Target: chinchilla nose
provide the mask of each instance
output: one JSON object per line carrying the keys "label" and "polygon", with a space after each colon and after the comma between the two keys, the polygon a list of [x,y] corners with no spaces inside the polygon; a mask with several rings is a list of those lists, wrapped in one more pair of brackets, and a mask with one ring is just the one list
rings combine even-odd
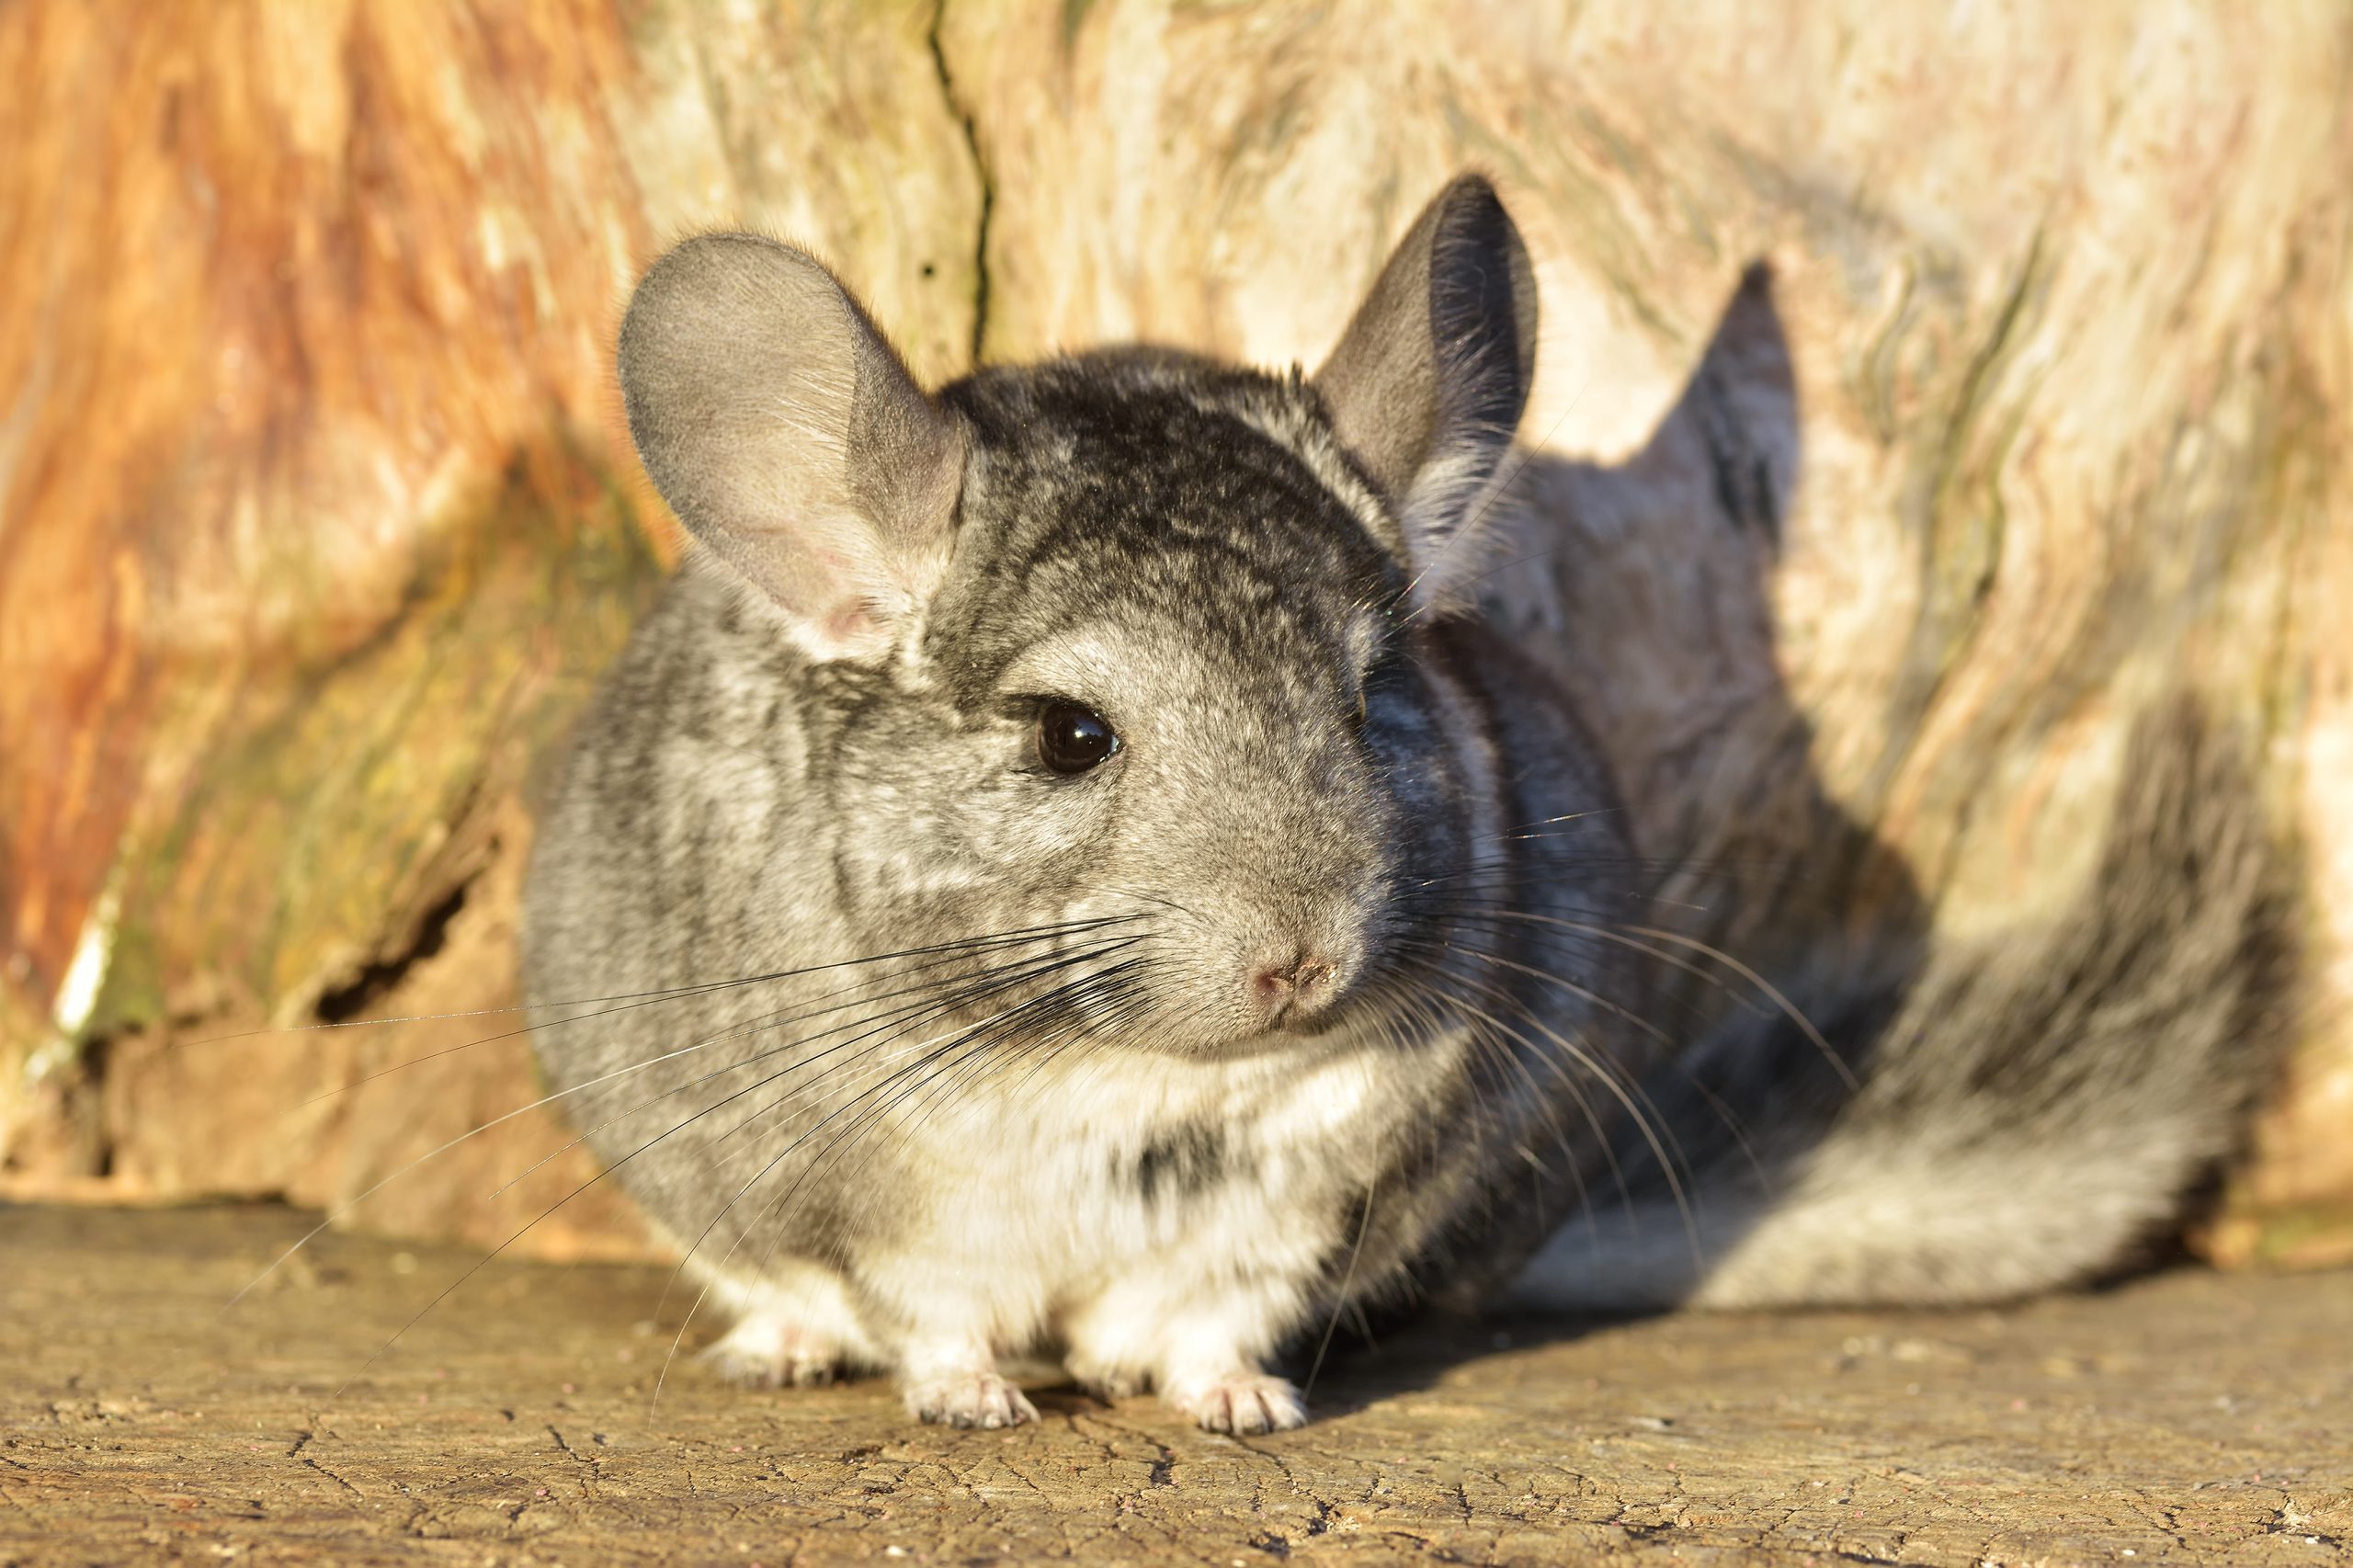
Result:
{"label": "chinchilla nose", "polygon": [[1265,1027],[1295,1029],[1309,1027],[1330,1010],[1347,986],[1352,966],[1344,956],[1330,950],[1338,945],[1280,940],[1265,946],[1245,966],[1244,988],[1247,1004],[1260,1017]]}

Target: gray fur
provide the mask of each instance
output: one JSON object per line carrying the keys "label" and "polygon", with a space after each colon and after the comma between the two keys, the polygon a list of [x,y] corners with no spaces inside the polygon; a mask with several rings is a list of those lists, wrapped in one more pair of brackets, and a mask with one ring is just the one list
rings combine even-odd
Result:
{"label": "gray fur", "polygon": [[[1956,1304],[1998,1301],[2080,1282],[2122,1265],[2156,1240],[2239,1135],[2245,1108],[2264,1086],[2290,1023],[2289,906],[2243,751],[2183,699],[2151,710],[2133,734],[2101,863],[2077,905],[2050,926],[1926,951],[1913,973],[1821,999],[1812,1007],[1861,1080],[1850,1093],[1787,1020],[1746,1018],[1705,1040],[1651,1087],[1663,1118],[1690,1149],[1719,1151],[1697,1168],[1696,1250],[1645,1143],[1621,1136],[1631,1201],[1556,1233],[1516,1285],[1519,1304],[1557,1308],[1760,1307],[1836,1303]],[[1746,1129],[1745,1149],[1731,1150],[1726,1118]]]}
{"label": "gray fur", "polygon": [[[1033,1414],[995,1358],[1049,1345],[1095,1387],[1154,1385],[1209,1426],[1245,1432],[1296,1424],[1300,1400],[1265,1364],[1353,1306],[1492,1299],[1586,1198],[1660,1049],[1640,1026],[1641,978],[1603,937],[1626,923],[1630,862],[1608,770],[1569,699],[1459,603],[1533,365],[1533,286],[1517,233],[1483,181],[1461,179],[1432,203],[1313,382],[1137,349],[983,372],[926,396],[838,284],[805,254],[746,235],[691,240],[648,274],[621,337],[624,394],[648,472],[702,545],[606,680],[543,823],[527,891],[526,971],[544,1065],[589,1139],[737,1324],[714,1358],[752,1381],[806,1381],[841,1366],[888,1366],[925,1419],[1000,1426]],[[2128,1038],[2155,975],[2110,965],[2108,1006],[2045,994],[2029,963],[2005,993],[2042,999],[2040,1053]],[[1984,1085],[1896,1054],[1849,1111],[1859,1129],[1937,1118]],[[1110,720],[1121,747],[1093,771],[1062,778],[1039,762],[1037,716],[1047,699],[1078,700]],[[2168,1142],[2172,1163],[2131,1175],[2142,1217],[2166,1203],[2228,1121],[2219,1099]],[[2212,1008],[2173,1028],[2185,1085],[2228,1079]],[[2042,1102],[2034,1137],[2085,1109],[2072,1068],[2016,1078]],[[1313,1002],[1270,1012],[1259,978],[1324,974]],[[1773,1272],[1836,1293],[1837,1248]],[[2137,889],[2176,909],[2211,896],[2197,880]],[[1556,1245],[1528,1280],[1539,1297],[1576,1267]],[[2210,942],[2198,984],[2237,973]],[[1957,1122],[1938,1147],[1969,1155],[1979,1133]],[[1887,1278],[1954,1278],[1944,1261]]]}

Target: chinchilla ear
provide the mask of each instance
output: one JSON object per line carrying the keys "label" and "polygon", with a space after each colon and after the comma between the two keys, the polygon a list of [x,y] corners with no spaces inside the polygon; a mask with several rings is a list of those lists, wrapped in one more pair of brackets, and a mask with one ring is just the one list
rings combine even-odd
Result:
{"label": "chinchilla ear", "polygon": [[1314,381],[1339,437],[1399,510],[1418,604],[1448,608],[1478,573],[1479,540],[1463,537],[1489,501],[1529,392],[1536,348],[1537,295],[1532,270],[1518,233],[1491,185],[1478,175],[1456,177],[1431,201],[1394,252]]}
{"label": "chinchilla ear", "polygon": [[655,486],[691,534],[788,613],[796,641],[819,659],[870,657],[887,651],[937,587],[947,560],[966,445],[964,427],[926,396],[858,305],[820,263],[798,249],[755,234],[723,233],[692,238],[664,256],[637,286],[620,336],[620,372],[631,437]]}

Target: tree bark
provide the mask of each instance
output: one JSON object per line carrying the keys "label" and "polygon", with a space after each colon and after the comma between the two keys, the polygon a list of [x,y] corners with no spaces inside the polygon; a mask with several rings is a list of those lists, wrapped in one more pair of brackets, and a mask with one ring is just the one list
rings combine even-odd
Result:
{"label": "tree bark", "polygon": [[[1792,899],[1859,933],[1904,909],[1940,938],[2011,930],[2063,912],[2091,869],[2131,725],[2172,692],[2252,738],[2256,789],[2298,874],[2307,1011],[2295,1064],[2203,1244],[2235,1262],[2353,1252],[2353,437],[2352,16],[2326,4],[1842,7],[1794,4],[1328,6],[1081,4],[719,7],[571,0],[150,10],[30,0],[0,19],[0,1162],[6,1190],[141,1197],[230,1188],[342,1202],[531,1093],[528,1062],[497,1017],[192,1044],[242,1028],[508,1006],[516,877],[541,765],[676,546],[617,427],[610,336],[633,272],[680,233],[743,223],[809,240],[837,261],[925,377],[1121,338],[1313,365],[1417,204],[1461,165],[1495,175],[1537,258],[1545,329],[1521,496],[1555,532],[1543,559],[1506,580],[1539,649],[1574,676],[1628,787],[1644,851],[1694,867],[1727,940],[1765,943]],[[357,1213],[399,1229],[503,1236],[586,1176],[570,1156],[494,1202],[478,1196],[567,1136],[535,1112],[393,1181]],[[529,1233],[543,1250],[628,1250],[627,1218],[587,1198]]]}

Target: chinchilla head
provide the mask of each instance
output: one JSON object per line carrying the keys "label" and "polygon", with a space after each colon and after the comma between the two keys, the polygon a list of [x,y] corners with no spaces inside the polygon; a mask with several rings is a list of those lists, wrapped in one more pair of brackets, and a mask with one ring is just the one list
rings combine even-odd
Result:
{"label": "chinchilla head", "polygon": [[1279,1044],[1380,1020],[1382,983],[1417,932],[1406,894],[1493,853],[1495,758],[1449,653],[1449,613],[1482,563],[1474,537],[1528,393],[1535,342],[1533,278],[1515,228],[1486,182],[1467,176],[1436,199],[1392,256],[1326,365],[1313,379],[1238,370],[1177,354],[1127,350],[983,372],[926,395],[841,284],[806,253],[756,235],[710,234],[670,251],[640,284],[620,336],[620,371],[631,432],[653,480],[693,536],[740,581],[751,615],[773,625],[786,700],[805,738],[800,852],[831,857],[841,919],[876,951],[1065,921],[1112,920],[1138,933],[1126,1037],[1187,1054]]}

